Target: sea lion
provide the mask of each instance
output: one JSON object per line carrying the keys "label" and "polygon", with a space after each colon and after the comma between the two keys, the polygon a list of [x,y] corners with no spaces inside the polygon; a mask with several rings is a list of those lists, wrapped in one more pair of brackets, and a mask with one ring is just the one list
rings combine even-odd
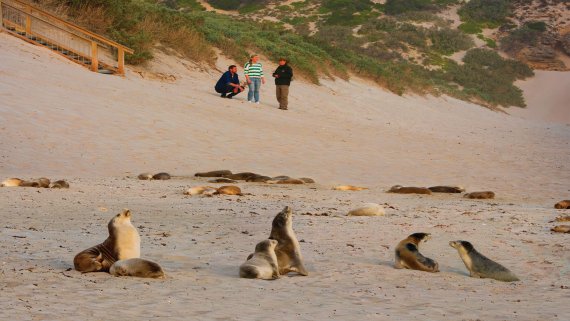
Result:
{"label": "sea lion", "polygon": [[260,175],[255,173],[249,172],[242,172],[240,173],[225,175],[223,177],[235,180],[246,180],[250,177],[254,176],[258,176]]}
{"label": "sea lion", "polygon": [[498,263],[491,260],[475,250],[471,242],[458,240],[458,241],[449,241],[450,246],[457,249],[460,257],[469,271],[471,277],[488,278],[506,282],[519,281],[519,278],[506,268]]}
{"label": "sea lion", "polygon": [[152,178],[154,180],[167,180],[171,179],[171,175],[167,173],[163,172],[153,175]]}
{"label": "sea lion", "polygon": [[152,180],[153,175],[149,173],[142,173],[138,175],[138,179],[141,180]]}
{"label": "sea lion", "polygon": [[270,180],[266,181],[266,183],[271,184],[304,184],[304,181],[298,179],[290,178],[288,179],[274,180]]}
{"label": "sea lion", "polygon": [[365,187],[361,187],[350,185],[339,185],[332,188],[333,190],[344,191],[357,191],[366,190],[369,188]]}
{"label": "sea lion", "polygon": [[284,175],[280,175],[278,176],[272,177],[271,180],[283,180],[290,179],[291,177]]}
{"label": "sea lion", "polygon": [[277,257],[275,251],[278,241],[269,239],[262,241],[256,245],[254,253],[248,257],[247,261],[240,266],[239,271],[240,278],[256,278],[268,280],[278,279],[280,276]]}
{"label": "sea lion", "polygon": [[436,193],[461,193],[465,191],[465,190],[463,187],[459,186],[433,186],[428,188],[431,192]]}
{"label": "sea lion", "polygon": [[292,209],[287,205],[283,210],[276,215],[272,223],[272,228],[269,239],[277,240],[278,242],[275,252],[276,252],[280,274],[284,275],[290,272],[296,272],[306,277],[308,273],[304,266],[301,252],[300,245],[292,228]]}
{"label": "sea lion", "polygon": [[129,276],[147,278],[164,278],[164,272],[161,266],[157,263],[149,260],[138,258],[131,258],[129,259],[119,260],[112,264],[109,270],[109,273],[115,276]]}
{"label": "sea lion", "polygon": [[183,194],[186,195],[194,196],[195,195],[202,195],[205,191],[209,190],[213,190],[216,191],[216,189],[212,187],[208,186],[195,186],[197,187],[192,187],[185,190]]}
{"label": "sea lion", "polygon": [[559,202],[554,205],[554,208],[559,209],[570,209],[570,200],[564,200]]}
{"label": "sea lion", "polygon": [[23,181],[21,179],[17,178],[11,178],[4,180],[0,185],[2,187],[16,187],[20,186]]}
{"label": "sea lion", "polygon": [[559,233],[570,233],[570,225],[557,225],[551,229],[551,231]]}
{"label": "sea lion", "polygon": [[381,205],[374,203],[367,203],[360,207],[352,210],[348,212],[347,216],[381,216],[385,215],[385,213],[384,209]]}
{"label": "sea lion", "polygon": [[305,177],[300,178],[298,179],[304,182],[304,183],[309,184],[315,183],[315,181],[313,179]]}
{"label": "sea lion", "polygon": [[474,192],[468,193],[464,195],[465,198],[474,199],[492,199],[495,197],[495,193],[491,191],[482,191],[478,192]]}
{"label": "sea lion", "polygon": [[231,171],[227,170],[214,170],[216,171],[203,172],[199,172],[194,174],[195,177],[223,177],[226,175],[231,175],[232,173]]}
{"label": "sea lion", "polygon": [[74,266],[77,271],[84,273],[88,272],[107,271],[116,261],[140,257],[140,237],[138,232],[131,222],[131,211],[125,208],[122,212],[116,215],[109,221],[108,226],[109,236],[103,243],[96,245],[77,254],[74,258]]}
{"label": "sea lion", "polygon": [[69,188],[69,184],[64,180],[57,180],[59,181],[55,181],[52,185],[51,188]]}
{"label": "sea lion", "polygon": [[228,186],[222,186],[218,188],[215,194],[228,195],[237,195],[242,196],[241,190],[239,187],[231,185],[226,185]]}
{"label": "sea lion", "polygon": [[558,222],[570,222],[570,216],[566,215],[567,216],[559,216],[555,218],[555,221]]}
{"label": "sea lion", "polygon": [[235,180],[230,179],[226,178],[218,178],[216,179],[210,180],[207,182],[212,183],[237,183],[237,181]]}
{"label": "sea lion", "polygon": [[433,193],[428,188],[422,187],[404,187],[400,185],[394,185],[386,192],[390,193],[409,194],[423,194],[430,195]]}
{"label": "sea lion", "polygon": [[427,233],[413,233],[403,240],[399,242],[395,250],[395,268],[400,269],[404,268],[429,272],[439,272],[438,263],[432,259],[423,256],[419,251],[419,246],[422,241],[425,242],[431,238],[431,234]]}
{"label": "sea lion", "polygon": [[246,182],[259,182],[264,183],[270,180],[271,180],[271,178],[267,176],[261,175],[254,175],[256,176],[252,176],[246,179]]}
{"label": "sea lion", "polygon": [[39,186],[37,187],[44,188],[49,188],[51,182],[50,179],[43,177],[36,180]]}

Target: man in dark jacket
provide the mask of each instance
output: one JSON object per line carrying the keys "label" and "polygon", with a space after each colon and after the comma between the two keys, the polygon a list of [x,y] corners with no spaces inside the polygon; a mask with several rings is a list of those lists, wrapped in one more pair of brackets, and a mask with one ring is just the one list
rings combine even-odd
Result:
{"label": "man in dark jacket", "polygon": [[279,103],[279,109],[284,110],[288,110],[288,100],[289,88],[293,75],[292,69],[285,58],[279,58],[279,65],[273,74],[274,79],[275,77],[276,92],[276,96]]}
{"label": "man in dark jacket", "polygon": [[[228,98],[230,99],[244,90],[244,88],[240,84],[237,72],[237,68],[235,65],[231,65],[225,73],[221,77],[218,81],[215,86],[215,91],[221,94],[221,98]],[[228,95],[226,94],[231,93]]]}

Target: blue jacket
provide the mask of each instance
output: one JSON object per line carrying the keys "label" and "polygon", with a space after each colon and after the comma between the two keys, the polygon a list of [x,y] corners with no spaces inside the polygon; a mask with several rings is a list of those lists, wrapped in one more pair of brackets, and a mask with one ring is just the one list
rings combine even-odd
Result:
{"label": "blue jacket", "polygon": [[230,71],[226,71],[221,77],[218,81],[215,86],[215,91],[220,93],[225,92],[228,90],[229,83],[231,83],[239,85],[240,83],[239,78],[237,73],[235,73],[232,78],[232,76]]}

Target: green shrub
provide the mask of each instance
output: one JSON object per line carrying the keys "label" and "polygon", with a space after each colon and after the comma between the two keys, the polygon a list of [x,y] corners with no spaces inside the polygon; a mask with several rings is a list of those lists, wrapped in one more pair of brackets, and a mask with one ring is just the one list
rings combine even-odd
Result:
{"label": "green shrub", "polygon": [[432,10],[436,8],[432,3],[432,1],[428,0],[387,0],[384,6],[385,13],[389,15],[395,15],[400,14],[411,11],[415,11]]}
{"label": "green shrub", "polygon": [[506,36],[500,39],[500,48],[506,52],[513,54],[528,46],[532,46],[536,44],[540,36],[541,32],[530,28],[529,29],[527,25],[522,27],[514,30]]}
{"label": "green shrub", "polygon": [[431,39],[432,44],[431,48],[437,52],[446,55],[450,55],[455,52],[468,49],[474,45],[474,44],[471,38],[463,33],[457,30],[446,28],[432,28],[428,34],[430,41]]}
{"label": "green shrub", "polygon": [[509,0],[471,0],[465,4],[457,11],[463,21],[471,21],[483,23],[485,22],[497,24],[504,22],[506,17],[510,14],[510,5]]}
{"label": "green shrub", "polygon": [[543,21],[528,21],[530,22],[526,22],[525,25],[527,28],[541,32],[542,32],[546,31],[547,27],[546,23]]}
{"label": "green shrub", "polygon": [[468,34],[477,34],[482,32],[482,30],[483,26],[479,23],[471,21],[469,21],[463,23],[459,25],[458,29]]}

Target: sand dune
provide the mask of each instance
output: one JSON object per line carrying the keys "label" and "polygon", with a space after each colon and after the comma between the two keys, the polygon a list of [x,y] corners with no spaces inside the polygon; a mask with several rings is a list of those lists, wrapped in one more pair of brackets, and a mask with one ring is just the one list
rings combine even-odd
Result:
{"label": "sand dune", "polygon": [[[349,81],[323,79],[320,87],[296,79],[291,86],[290,111],[278,111],[271,80],[262,89],[262,105],[248,104],[242,94],[232,100],[222,99],[212,91],[220,71],[200,70],[188,62],[163,55],[145,70],[129,68],[125,78],[92,73],[45,50],[0,33],[0,177],[68,179],[71,189],[0,188],[0,263],[0,319],[50,320],[150,319],[195,320],[266,320],[270,318],[298,320],[334,319],[352,320],[425,318],[432,320],[563,320],[570,310],[567,306],[570,253],[566,235],[550,233],[551,222],[559,213],[552,204],[570,196],[570,126],[525,117],[537,103],[529,100],[529,110],[503,114],[448,97],[397,96],[357,77]],[[141,235],[143,256],[160,263],[168,276],[164,281],[114,277],[105,273],[81,274],[71,269],[74,254],[105,239],[108,219],[123,208],[130,208]],[[295,210],[294,225],[311,276],[290,276],[272,282],[238,279],[238,268],[259,241],[269,236],[272,217],[287,204]],[[187,197],[182,194],[185,188],[205,184],[206,179],[190,178],[193,173],[219,169],[257,172],[271,176],[312,177],[318,184],[293,186],[239,183],[246,196]],[[481,252],[511,269],[523,280],[514,284],[470,277],[449,240],[468,239]],[[441,273],[433,274],[392,268],[394,246],[410,232],[430,232],[434,236],[420,251],[439,262]],[[395,183],[408,186],[463,185],[468,191],[494,190],[498,198],[487,201],[467,200],[458,195],[393,195],[384,192]],[[385,217],[345,217],[347,212],[365,203],[385,204]],[[176,175],[171,181],[138,181],[138,173],[161,171]],[[332,191],[332,185],[352,184],[371,188],[356,192]],[[220,57],[218,69],[223,70],[231,62]],[[531,92],[539,87],[530,85],[524,95],[537,98]],[[262,60],[268,73],[276,66]],[[557,90],[545,102],[556,102]]]}

